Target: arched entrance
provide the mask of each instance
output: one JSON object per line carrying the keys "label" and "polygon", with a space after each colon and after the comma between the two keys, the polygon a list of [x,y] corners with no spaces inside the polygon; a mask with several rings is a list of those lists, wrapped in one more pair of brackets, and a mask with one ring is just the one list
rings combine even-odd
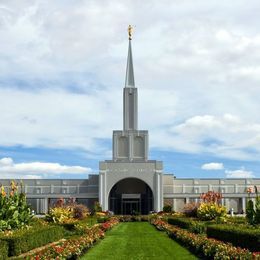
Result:
{"label": "arched entrance", "polygon": [[149,212],[153,210],[153,194],[151,188],[143,181],[139,179],[135,178],[126,178],[116,183],[111,190],[109,196],[109,210],[113,211],[116,214],[128,215],[133,214],[149,214]]}

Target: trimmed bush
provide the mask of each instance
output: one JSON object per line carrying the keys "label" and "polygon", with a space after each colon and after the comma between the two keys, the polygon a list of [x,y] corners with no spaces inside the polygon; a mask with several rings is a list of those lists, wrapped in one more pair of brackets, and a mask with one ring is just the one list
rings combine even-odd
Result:
{"label": "trimmed bush", "polygon": [[246,211],[246,217],[249,224],[254,224],[254,214],[255,216],[254,204],[252,200],[250,200],[247,202]]}
{"label": "trimmed bush", "polygon": [[16,232],[10,236],[5,236],[0,237],[0,242],[7,242],[8,244],[8,256],[15,256],[29,251],[33,249],[47,244],[48,243],[56,241],[64,237],[65,231],[63,227],[59,226],[44,226],[40,227],[34,227],[28,230],[21,230]]}
{"label": "trimmed bush", "polygon": [[251,251],[259,251],[260,247],[260,229],[255,229],[251,228],[251,229],[244,226],[221,225],[212,225],[207,227],[207,235],[208,237],[217,239],[225,242],[229,242],[236,246],[249,249]]}
{"label": "trimmed bush", "polygon": [[198,221],[195,221],[189,218],[169,218],[168,221],[169,224],[178,226],[179,227],[185,229],[187,229],[192,232],[198,234],[207,232],[206,231],[206,224],[202,222]]}
{"label": "trimmed bush", "polygon": [[145,222],[149,220],[149,217],[146,215],[141,215],[137,216],[133,215],[118,215],[120,216],[115,216],[118,218],[119,222]]}
{"label": "trimmed bush", "polygon": [[0,239],[0,260],[4,260],[8,258],[8,243],[5,241],[1,241]]}
{"label": "trimmed bush", "polygon": [[247,219],[244,217],[234,216],[232,217],[227,217],[227,223],[238,224],[247,224]]}
{"label": "trimmed bush", "polygon": [[168,213],[172,212],[172,206],[168,204],[166,204],[165,206],[164,204],[163,211],[164,212]]}

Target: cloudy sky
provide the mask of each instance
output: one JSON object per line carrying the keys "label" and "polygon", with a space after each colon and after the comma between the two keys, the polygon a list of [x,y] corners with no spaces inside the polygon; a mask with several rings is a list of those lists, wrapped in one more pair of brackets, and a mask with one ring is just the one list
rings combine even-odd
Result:
{"label": "cloudy sky", "polygon": [[124,83],[128,42],[127,35],[127,24],[133,24],[135,29],[132,45],[134,58],[135,79],[139,94],[139,129],[149,129],[150,139],[150,158],[164,161],[165,172],[174,174],[178,177],[229,177],[260,177],[260,101],[260,4],[259,0],[215,1],[200,0],[150,1],[88,1],[4,0],[0,1],[0,178],[84,178],[90,173],[98,173],[98,160],[111,159],[112,129],[122,129],[122,94]]}

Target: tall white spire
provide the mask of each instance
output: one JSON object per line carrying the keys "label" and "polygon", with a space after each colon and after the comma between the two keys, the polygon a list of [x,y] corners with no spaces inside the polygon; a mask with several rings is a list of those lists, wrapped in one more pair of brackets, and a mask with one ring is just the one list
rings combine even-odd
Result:
{"label": "tall white spire", "polygon": [[132,31],[133,29],[131,25],[130,24],[128,28],[129,42],[128,53],[127,64],[126,73],[125,86],[126,88],[131,87],[135,87],[134,74],[133,64],[132,51],[131,45],[132,35]]}

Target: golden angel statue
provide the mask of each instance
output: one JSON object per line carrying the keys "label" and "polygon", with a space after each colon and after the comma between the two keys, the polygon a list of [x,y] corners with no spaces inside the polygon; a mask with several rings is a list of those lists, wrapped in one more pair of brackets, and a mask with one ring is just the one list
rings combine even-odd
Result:
{"label": "golden angel statue", "polygon": [[129,40],[133,39],[132,38],[133,28],[133,26],[129,25],[128,28],[128,32]]}

